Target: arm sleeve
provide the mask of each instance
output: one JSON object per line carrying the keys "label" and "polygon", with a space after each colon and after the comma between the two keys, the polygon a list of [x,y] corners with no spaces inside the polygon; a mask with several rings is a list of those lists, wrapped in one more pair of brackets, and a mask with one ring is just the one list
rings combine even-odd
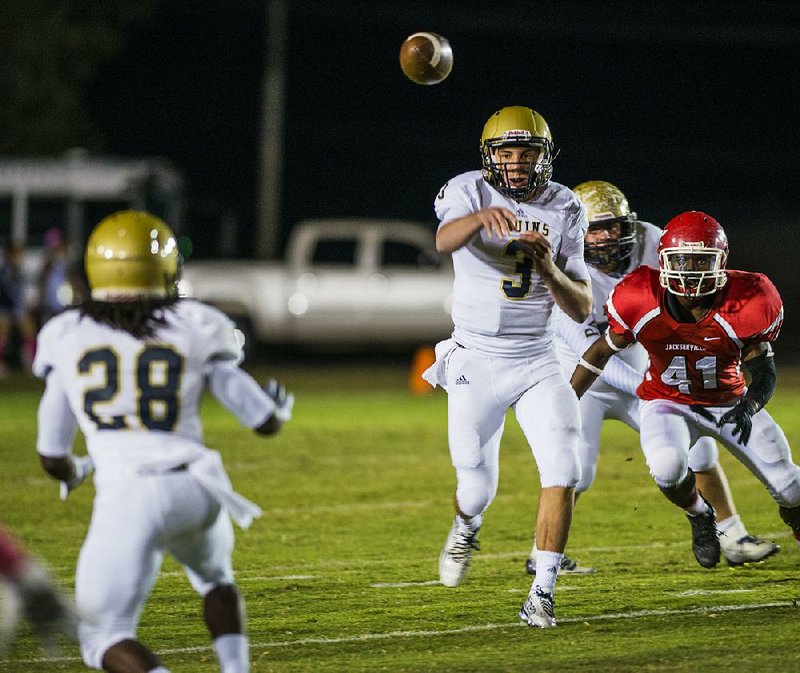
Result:
{"label": "arm sleeve", "polygon": [[763,342],[771,343],[776,341],[780,332],[784,318],[784,309],[782,300],[776,288],[768,278],[762,274],[754,274],[755,282],[747,301],[739,315],[739,319],[742,323],[744,332],[742,341],[746,345],[750,345]]}
{"label": "arm sleeve", "polygon": [[584,259],[584,238],[588,225],[584,208],[577,199],[568,207],[569,215],[565,232],[562,237],[556,257],[556,265],[560,268],[573,280],[590,280],[589,272]]}
{"label": "arm sleeve", "polygon": [[[593,319],[589,319],[583,323],[577,323],[562,314],[558,323],[558,334],[569,347],[575,358],[575,363],[597,339],[602,336]],[[605,383],[627,394],[634,395],[643,375],[619,357],[613,357],[608,362],[599,378]]]}
{"label": "arm sleeve", "polygon": [[615,302],[615,294],[624,281],[615,287],[610,293],[606,305],[606,311],[608,318],[608,330],[616,334],[625,336],[633,341],[636,337],[632,330],[620,313]]}
{"label": "arm sleeve", "polygon": [[193,328],[195,339],[199,349],[199,357],[208,365],[217,362],[229,362],[235,365],[241,364],[244,357],[243,344],[243,337],[234,324],[225,314],[213,307],[197,302],[187,300],[184,310]]}
{"label": "arm sleeve", "polygon": [[273,415],[276,409],[275,404],[253,378],[232,361],[213,361],[208,366],[207,380],[209,389],[216,399],[235,415],[244,426],[251,428],[259,427]]}
{"label": "arm sleeve", "polygon": [[745,399],[751,400],[754,405],[754,411],[758,411],[766,405],[772,396],[776,387],[776,371],[771,348],[763,355],[742,363],[752,378],[745,395]]}
{"label": "arm sleeve", "polygon": [[637,388],[642,381],[643,375],[630,365],[619,357],[612,357],[606,365],[600,378],[605,383],[621,391],[635,397]]}
{"label": "arm sleeve", "polygon": [[49,321],[42,327],[37,335],[37,340],[35,356],[32,365],[32,372],[37,378],[46,379],[53,368],[57,357],[57,346],[60,337],[59,328],[62,321]]}
{"label": "arm sleeve", "polygon": [[583,253],[581,252],[580,256],[572,257],[566,260],[564,267],[564,272],[570,279],[575,280],[590,281],[590,276],[588,268],[583,257]]}
{"label": "arm sleeve", "polygon": [[470,189],[470,183],[463,179],[457,178],[445,184],[439,192],[434,202],[434,210],[441,225],[452,220],[469,215],[481,209],[479,189]]}
{"label": "arm sleeve", "polygon": [[51,373],[47,376],[45,390],[39,404],[37,415],[38,422],[37,451],[40,455],[50,457],[66,457],[72,454],[72,448],[77,428],[77,421],[69,405],[67,396],[56,375]]}

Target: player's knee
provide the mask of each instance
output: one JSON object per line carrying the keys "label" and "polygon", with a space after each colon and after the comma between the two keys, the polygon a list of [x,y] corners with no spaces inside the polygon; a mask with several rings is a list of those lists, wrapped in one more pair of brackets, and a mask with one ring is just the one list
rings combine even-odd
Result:
{"label": "player's knee", "polygon": [[792,478],[786,481],[784,485],[773,490],[772,493],[774,499],[781,508],[786,508],[790,509],[797,508],[800,512],[800,467],[793,466],[792,474]]}
{"label": "player's knee", "polygon": [[599,445],[595,442],[587,442],[582,439],[578,451],[580,467],[580,477],[578,482],[575,487],[576,493],[582,493],[589,489],[593,483],[596,477],[597,466],[599,449]]}
{"label": "player's knee", "polygon": [[774,499],[781,507],[790,508],[796,508],[800,509],[800,485],[794,483],[786,488],[776,492]]}
{"label": "player's knee", "polygon": [[574,487],[576,494],[587,492],[593,483],[594,479],[594,474],[587,477],[587,474],[582,474],[581,478]]}
{"label": "player's knee", "polygon": [[646,460],[651,476],[660,488],[669,488],[674,487],[681,483],[685,480],[688,470],[688,458],[682,455],[669,451],[662,451],[658,452],[653,452],[647,455]]}
{"label": "player's knee", "polygon": [[[539,474],[541,488],[557,487],[564,488],[575,488],[582,476],[581,460],[579,454],[579,426],[576,421],[575,425],[568,427],[561,427],[558,433],[554,434],[549,442],[542,446],[533,446],[532,450]],[[553,447],[560,447],[554,451]]]}
{"label": "player's knee", "polygon": [[79,613],[88,617],[80,621],[78,628],[78,638],[82,657],[87,666],[98,669],[103,669],[103,658],[108,650],[114,645],[125,640],[134,640],[141,601],[137,596],[119,590],[116,594],[110,590],[100,590],[91,583],[85,565],[81,568],[79,563],[76,591],[76,602]]}
{"label": "player's knee", "polygon": [[588,490],[595,480],[597,467],[595,463],[590,464],[582,463],[580,472],[581,474],[580,478],[575,487],[576,493],[582,493]]}
{"label": "player's knee", "polygon": [[84,623],[79,626],[79,638],[81,655],[85,664],[89,667],[99,670],[103,670],[103,660],[106,653],[112,646],[125,640],[135,640],[133,625],[114,624],[113,627],[105,628],[101,626]]}
{"label": "player's knee", "polygon": [[456,498],[459,509],[464,515],[472,517],[482,513],[489,505],[495,497],[497,486],[497,467],[488,465],[474,468],[457,468],[457,481]]}
{"label": "player's knee", "polygon": [[191,574],[187,573],[190,583],[195,591],[201,596],[205,596],[211,591],[220,585],[233,584],[234,580],[234,576],[232,571],[228,572],[223,567],[219,572],[203,578],[196,574]]}
{"label": "player's knee", "polygon": [[456,497],[459,509],[461,513],[467,516],[472,517],[482,513],[488,506],[492,499],[492,492],[488,487],[473,484],[465,487],[458,486],[456,493]]}
{"label": "player's knee", "polygon": [[542,488],[558,487],[563,488],[576,488],[582,477],[581,467],[576,454],[573,459],[568,459],[562,460],[557,463],[540,464],[539,469],[540,483]]}
{"label": "player's knee", "polygon": [[696,443],[691,449],[689,453],[689,466],[695,473],[708,471],[715,467],[718,461],[718,450],[715,442],[710,440],[708,441],[702,441],[708,439],[704,437]]}

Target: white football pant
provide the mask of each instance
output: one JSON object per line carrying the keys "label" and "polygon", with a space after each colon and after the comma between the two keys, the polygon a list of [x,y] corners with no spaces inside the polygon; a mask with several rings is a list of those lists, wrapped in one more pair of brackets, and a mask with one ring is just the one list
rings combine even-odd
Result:
{"label": "white football pant", "polygon": [[[690,406],[664,400],[644,401],[640,409],[641,445],[651,474],[659,486],[668,487],[681,483],[687,473],[689,449],[702,436],[712,437],[720,442],[762,482],[778,504],[787,507],[800,506],[800,468],[793,463],[789,446],[783,431],[764,408],[752,417],[752,431],[748,444],[743,447],[733,435],[734,424],[726,424],[719,428],[712,422],[695,413]],[[731,407],[706,407],[716,420]]]}
{"label": "white football pant", "polygon": [[233,584],[232,555],[234,543],[233,529],[229,516],[186,470],[143,476],[128,472],[103,477],[103,481],[95,484],[97,489],[90,526],[78,559],[76,582],[76,600],[79,610],[88,617],[79,627],[81,651],[86,665],[100,670],[105,650],[121,640],[134,639],[141,611],[157,577],[165,552],[172,554],[183,567],[193,587],[202,596],[218,584]]}
{"label": "white football pant", "polygon": [[[617,389],[599,382],[594,384],[580,399],[581,427],[579,454],[581,469],[581,477],[576,488],[576,493],[582,493],[590,488],[595,478],[597,469],[602,424],[604,420],[612,419],[621,421],[638,433],[640,429],[639,414],[640,401],[638,397],[621,392]],[[703,436],[698,438],[689,453],[688,464],[695,473],[710,470],[718,462],[718,448],[715,441],[710,437]]]}
{"label": "white football pant", "polygon": [[514,407],[517,419],[530,446],[537,465],[542,487],[573,487],[579,480],[578,442],[580,427],[578,400],[562,373],[554,353],[536,358],[490,358],[458,346],[449,353],[446,368],[448,400],[448,432],[451,457],[459,482],[456,494],[460,509],[469,516],[477,515],[486,509],[496,494],[498,479],[499,451],[507,410]]}

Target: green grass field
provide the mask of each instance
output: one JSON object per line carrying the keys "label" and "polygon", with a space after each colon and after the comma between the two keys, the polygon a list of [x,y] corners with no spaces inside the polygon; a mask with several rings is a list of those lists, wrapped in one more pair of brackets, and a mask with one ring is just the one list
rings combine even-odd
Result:
{"label": "green grass field", "polygon": [[[751,531],[783,543],[782,552],[762,565],[704,570],[694,562],[686,518],[660,495],[648,476],[635,433],[619,423],[606,424],[597,482],[577,506],[568,552],[599,571],[591,576],[561,576],[556,592],[558,628],[544,632],[520,625],[515,615],[531,583],[522,566],[530,546],[538,487],[535,466],[513,416],[509,416],[502,452],[500,491],[487,516],[468,583],[451,590],[437,584],[437,558],[450,524],[454,477],[446,446],[446,394],[415,397],[406,392],[407,370],[399,365],[363,369],[321,366],[272,368],[297,394],[295,417],[278,438],[256,437],[210,398],[203,404],[207,444],[222,451],[236,489],[262,505],[266,515],[245,532],[237,531],[236,574],[247,603],[253,671],[511,671],[615,673],[633,671],[685,672],[769,669],[770,673],[794,673],[800,669],[799,636],[800,554],[764,488],[725,452],[722,457],[741,516]],[[70,590],[78,551],[88,523],[93,489],[86,484],[65,503],[59,502],[57,485],[39,469],[34,446],[39,383],[26,380],[0,381],[0,519],[48,564],[61,585]],[[168,559],[142,618],[139,635],[174,672],[203,673],[219,670],[200,617],[200,603],[177,565]],[[75,645],[63,642],[60,657],[48,656],[25,626],[13,648],[0,658],[0,672],[85,671]],[[800,442],[800,374],[783,372],[769,408],[795,446]]]}

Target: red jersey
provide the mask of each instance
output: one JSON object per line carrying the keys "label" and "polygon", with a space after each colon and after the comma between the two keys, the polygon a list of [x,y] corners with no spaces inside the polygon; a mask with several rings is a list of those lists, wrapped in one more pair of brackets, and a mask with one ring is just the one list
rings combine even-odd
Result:
{"label": "red jersey", "polygon": [[0,527],[0,579],[14,580],[19,574],[25,560],[25,556],[21,549],[13,539]]}
{"label": "red jersey", "polygon": [[717,291],[710,311],[697,323],[678,322],[671,317],[665,305],[665,289],[660,286],[658,270],[643,266],[632,272],[613,289],[607,301],[609,328],[612,332],[638,340],[649,354],[650,364],[643,380],[637,389],[637,395],[644,400],[667,399],[686,404],[725,405],[739,398],[744,392],[745,382],[741,369],[741,351],[747,346],[761,342],[772,342],[777,338],[783,319],[783,306],[778,291],[764,274],[728,270],[726,286]]}

